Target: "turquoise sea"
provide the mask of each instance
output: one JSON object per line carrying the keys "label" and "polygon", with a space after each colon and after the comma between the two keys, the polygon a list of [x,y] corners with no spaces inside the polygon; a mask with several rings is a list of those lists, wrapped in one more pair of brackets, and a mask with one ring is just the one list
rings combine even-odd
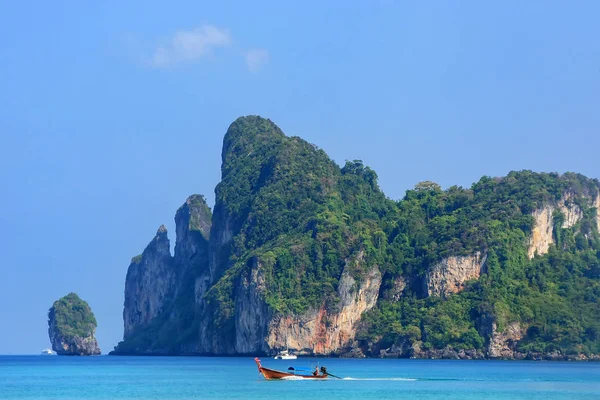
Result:
{"label": "turquoise sea", "polygon": [[288,366],[309,367],[317,364],[326,366],[330,372],[345,379],[322,381],[265,381],[258,373],[253,358],[173,357],[118,357],[0,356],[0,399],[237,399],[316,399],[320,400],[383,399],[545,399],[600,399],[600,363],[566,362],[451,361],[447,360],[359,359],[303,358],[296,360],[277,360],[263,358],[263,366],[285,370]]}

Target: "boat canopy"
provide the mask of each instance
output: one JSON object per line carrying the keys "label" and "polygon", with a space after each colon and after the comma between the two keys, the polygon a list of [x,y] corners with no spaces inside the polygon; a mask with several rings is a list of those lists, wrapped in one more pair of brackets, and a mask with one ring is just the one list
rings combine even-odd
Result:
{"label": "boat canopy", "polygon": [[314,368],[301,368],[290,366],[288,369],[288,370],[293,371],[314,371]]}

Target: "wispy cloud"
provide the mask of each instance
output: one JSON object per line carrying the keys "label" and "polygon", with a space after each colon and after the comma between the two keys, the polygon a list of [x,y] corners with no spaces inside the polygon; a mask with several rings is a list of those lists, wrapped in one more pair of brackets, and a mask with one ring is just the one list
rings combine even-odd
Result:
{"label": "wispy cloud", "polygon": [[264,49],[251,49],[245,52],[245,57],[246,63],[250,71],[254,73],[258,72],[262,67],[264,65],[269,62],[269,52]]}
{"label": "wispy cloud", "polygon": [[204,25],[193,30],[176,32],[167,45],[156,48],[150,62],[152,66],[161,68],[185,62],[197,60],[211,54],[214,49],[230,46],[232,40],[228,31],[211,25]]}

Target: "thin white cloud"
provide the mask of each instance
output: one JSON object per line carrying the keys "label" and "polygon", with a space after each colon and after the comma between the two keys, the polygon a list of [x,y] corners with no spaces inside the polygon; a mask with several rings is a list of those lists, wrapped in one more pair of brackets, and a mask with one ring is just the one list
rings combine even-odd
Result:
{"label": "thin white cloud", "polygon": [[258,72],[269,60],[269,52],[264,49],[251,49],[245,52],[245,57],[246,63],[250,71],[254,73]]}
{"label": "thin white cloud", "polygon": [[232,41],[231,37],[228,31],[211,25],[204,25],[200,27],[189,31],[178,31],[170,40],[168,45],[156,48],[150,63],[153,67],[165,67],[176,64],[197,60],[210,54],[214,49],[229,46]]}

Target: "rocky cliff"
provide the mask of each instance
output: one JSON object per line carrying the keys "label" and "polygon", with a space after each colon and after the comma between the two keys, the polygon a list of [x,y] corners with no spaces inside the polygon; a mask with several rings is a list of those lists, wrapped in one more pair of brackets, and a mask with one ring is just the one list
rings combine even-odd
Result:
{"label": "rocky cliff", "polygon": [[[376,265],[358,282],[351,274],[352,268],[346,265],[340,279],[337,293],[339,297],[339,302],[336,306],[329,309],[323,305],[308,312],[297,316],[276,316],[269,325],[267,341],[268,349],[282,349],[288,346],[293,349],[297,349],[300,354],[317,354],[321,355],[345,353],[351,349],[356,333],[357,327],[363,313],[373,308],[376,303],[381,282],[381,273]],[[357,264],[363,262],[363,256],[361,252],[353,262]]]}
{"label": "rocky cliff", "polygon": [[600,192],[596,197],[594,202],[594,206],[596,210],[596,223],[598,231],[600,231]]}
{"label": "rocky cliff", "polygon": [[479,278],[485,263],[486,255],[478,252],[470,256],[454,256],[446,258],[432,266],[427,272],[425,281],[427,296],[445,296],[459,292],[463,289],[463,285],[466,281]]}
{"label": "rocky cliff", "polygon": [[522,339],[523,334],[521,326],[518,322],[513,322],[509,324],[503,332],[498,332],[497,326],[496,322],[492,322],[491,334],[487,350],[489,358],[514,359],[524,358],[524,356],[520,354],[516,350],[517,343]]}
{"label": "rocky cliff", "polygon": [[529,259],[533,258],[536,254],[543,255],[547,253],[550,246],[553,242],[553,234],[554,228],[553,217],[554,207],[548,205],[533,212],[534,226],[529,242],[528,253]]}
{"label": "rocky cliff", "polygon": [[596,303],[600,296],[594,289],[600,276],[599,182],[576,174],[537,174],[530,171],[513,172],[502,178],[485,177],[468,189],[453,187],[445,191],[433,182],[420,183],[397,203],[385,197],[378,186],[376,173],[356,159],[339,168],[321,149],[296,137],[288,137],[271,121],[252,115],[232,122],[223,141],[221,180],[215,190],[214,215],[201,195],[191,195],[176,213],[175,255],[170,254],[166,231],[162,227],[143,253],[132,261],[126,278],[124,340],[116,347],[114,354],[206,354],[215,355],[270,354],[287,347],[300,354],[453,358],[500,358],[573,357],[588,358],[600,351],[600,339],[594,337],[600,316]]}
{"label": "rocky cliff", "polygon": [[165,226],[160,226],[156,235],[141,254],[133,259],[128,269],[125,286],[124,319],[124,340],[116,351],[125,354],[179,354],[197,351],[197,332],[199,324],[196,291],[198,284],[208,279],[209,236],[211,227],[212,213],[205,200],[204,196],[195,194],[187,198],[185,202],[177,211],[175,216],[176,234],[176,242],[173,257],[170,252],[170,244]]}
{"label": "rocky cliff", "polygon": [[134,331],[146,327],[163,309],[166,300],[172,296],[177,284],[177,272],[170,251],[170,244],[165,226],[161,224],[154,238],[145,249],[141,255],[133,258],[128,269],[125,285],[125,301],[123,314],[124,324],[124,338],[128,338]]}
{"label": "rocky cliff", "polygon": [[71,293],[54,302],[48,313],[49,337],[52,344],[52,349],[59,355],[100,355],[101,351],[94,336],[97,325],[96,320],[88,304],[84,301],[75,293]]}
{"label": "rocky cliff", "polygon": [[[555,244],[555,218],[558,213],[562,220],[560,227],[566,229],[573,227],[581,221],[584,216],[584,212],[582,206],[588,208],[593,207],[599,211],[600,197],[599,193],[585,193],[580,196],[576,196],[570,191],[566,191],[557,202],[548,202],[542,207],[534,211],[532,215],[535,222],[529,242],[528,253],[529,258],[533,258],[536,254],[543,255],[547,253],[551,244]],[[596,224],[600,231],[600,215],[596,210]]]}

